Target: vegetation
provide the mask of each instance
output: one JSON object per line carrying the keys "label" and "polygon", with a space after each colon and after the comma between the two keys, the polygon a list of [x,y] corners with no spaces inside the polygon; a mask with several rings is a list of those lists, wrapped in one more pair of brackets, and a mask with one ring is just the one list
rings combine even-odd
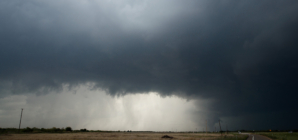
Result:
{"label": "vegetation", "polygon": [[198,133],[180,132],[176,133],[170,132],[139,132],[135,131],[129,132],[125,131],[117,132],[119,131],[107,132],[102,132],[104,131],[96,132],[82,132],[79,130],[75,130],[70,133],[32,133],[16,134],[0,135],[0,139],[7,140],[24,139],[22,140],[40,139],[44,139],[48,140],[55,139],[85,139],[114,140],[149,140],[147,139],[156,140],[166,140],[170,138],[176,139],[179,140],[181,139],[186,140],[200,140],[198,139],[205,140],[239,140],[246,140],[247,135],[244,135],[226,134],[222,136],[221,135],[220,133]]}
{"label": "vegetation", "polygon": [[248,135],[242,135],[234,134],[234,136],[229,136],[225,135],[221,137],[214,139],[217,140],[246,140],[248,137]]}
{"label": "vegetation", "polygon": [[267,137],[268,137],[274,140],[298,140],[298,133],[296,132],[288,133],[290,132],[259,132],[261,133],[256,133]]}
{"label": "vegetation", "polygon": [[[98,138],[98,132],[102,133],[100,135],[104,139],[108,138],[109,139],[120,138],[123,136],[128,137],[132,137],[138,139],[160,139],[163,135],[168,135],[175,138],[182,139],[200,139],[207,138],[211,140],[246,140],[249,135],[243,135],[236,132],[230,132],[227,134],[223,134],[223,136],[219,133],[205,133],[183,132],[177,133],[171,132],[167,132],[135,131],[128,130],[124,131],[109,131],[91,130],[87,130],[86,128],[78,130],[74,130],[70,127],[62,128],[55,128],[57,127],[49,128],[40,128],[32,127],[34,128],[27,127],[22,129],[12,128],[0,128],[0,139],[6,139],[5,135],[6,136],[14,136],[16,140],[17,138],[23,134],[32,138],[34,136],[38,136],[42,137],[43,136],[52,137],[52,139],[61,139],[57,136],[73,137],[72,136],[84,137],[88,138],[91,137]],[[261,132],[247,132],[248,133],[253,133],[266,136],[274,140],[298,140],[298,133],[296,132],[288,133],[290,132],[269,132],[265,131]],[[51,133],[61,133],[58,135]],[[33,133],[35,135],[29,135]]]}
{"label": "vegetation", "polygon": [[62,128],[57,128],[55,127],[46,129],[44,128],[39,129],[41,128],[32,127],[34,128],[27,127],[25,128],[23,128],[19,130],[20,129],[14,128],[0,128],[0,134],[3,133],[62,133],[70,130],[71,132],[71,127],[67,127],[66,129]]}
{"label": "vegetation", "polygon": [[86,129],[80,129],[81,132],[88,132],[88,130]]}
{"label": "vegetation", "polygon": [[72,128],[70,127],[66,127],[65,130],[68,131],[72,131]]}

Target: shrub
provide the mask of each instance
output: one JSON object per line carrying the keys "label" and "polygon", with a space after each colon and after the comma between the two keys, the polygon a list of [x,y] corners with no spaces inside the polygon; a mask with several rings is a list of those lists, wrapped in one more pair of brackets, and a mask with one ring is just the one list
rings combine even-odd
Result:
{"label": "shrub", "polygon": [[26,128],[21,131],[26,132],[34,132],[32,131],[34,130],[29,127]]}
{"label": "shrub", "polygon": [[52,130],[52,132],[60,132],[62,130],[59,128],[53,127]]}
{"label": "shrub", "polygon": [[88,130],[86,129],[80,129],[81,132],[86,132]]}
{"label": "shrub", "polygon": [[66,127],[65,130],[68,131],[72,131],[72,128],[70,127]]}

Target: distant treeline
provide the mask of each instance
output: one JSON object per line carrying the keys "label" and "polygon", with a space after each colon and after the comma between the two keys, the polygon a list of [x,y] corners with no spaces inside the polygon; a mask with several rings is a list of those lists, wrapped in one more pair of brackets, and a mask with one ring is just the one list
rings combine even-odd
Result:
{"label": "distant treeline", "polygon": [[[60,128],[52,127],[54,128],[40,128],[32,127],[34,128],[27,127],[25,128],[21,128],[20,130],[17,128],[0,128],[0,133],[60,133],[79,132],[156,132],[154,133],[163,132],[167,132],[174,133],[178,131],[133,131],[131,130],[123,131],[117,130],[119,131],[98,130],[87,130],[86,128],[78,130],[74,130],[70,127]],[[298,132],[298,129],[294,129],[296,130],[256,130],[258,131],[250,130],[238,130],[241,132],[291,132]],[[179,131],[179,133],[206,133],[206,132],[200,131]],[[207,132],[208,133],[221,133],[219,132]],[[237,131],[227,131],[229,132],[239,132]],[[220,131],[223,133],[227,132],[225,131]]]}
{"label": "distant treeline", "polygon": [[[22,129],[14,128],[0,128],[0,133],[56,133],[73,132],[91,132],[85,128],[84,129],[76,130],[72,130],[72,128],[71,127],[61,128],[55,128],[57,127],[49,128],[40,128],[32,127],[34,128],[27,127],[25,128],[20,128]],[[98,131],[100,131],[99,129]],[[92,131],[93,133],[93,130]]]}
{"label": "distant treeline", "polygon": [[294,132],[298,132],[298,129],[295,129],[291,130],[238,130],[241,132],[290,132],[290,131]]}
{"label": "distant treeline", "polygon": [[[55,128],[57,127],[49,128],[40,128],[32,127],[34,128],[27,127],[25,128],[20,128],[22,129],[14,128],[0,128],[0,134],[7,133],[59,133],[82,132],[109,132],[107,133],[116,132],[132,132],[132,130],[121,131],[119,130],[115,131],[103,130],[88,130],[85,128],[78,130],[74,130],[70,127],[62,128]],[[150,131],[137,131],[140,132],[152,132]]]}

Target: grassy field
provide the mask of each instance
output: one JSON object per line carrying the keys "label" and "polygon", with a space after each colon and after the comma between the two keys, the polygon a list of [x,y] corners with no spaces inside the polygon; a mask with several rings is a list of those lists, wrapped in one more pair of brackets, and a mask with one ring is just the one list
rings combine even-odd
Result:
{"label": "grassy field", "polygon": [[291,133],[285,132],[264,132],[260,133],[256,133],[258,134],[266,136],[274,140],[298,140],[298,133],[296,132]]}
{"label": "grassy field", "polygon": [[[162,136],[167,135],[171,137],[176,140],[236,140],[236,135],[234,134],[224,135],[226,136],[221,137],[221,135],[217,133],[216,134],[212,133],[205,134],[201,133],[136,133],[131,133],[115,132],[111,133],[97,132],[91,132],[83,133],[85,132],[81,132],[77,133],[39,133],[17,134],[1,134],[0,137],[1,140],[17,140],[15,139],[22,140],[33,140],[31,139],[38,140],[47,140],[54,139],[63,140],[84,139],[93,140],[91,139],[108,140],[144,140],[142,139],[150,140],[154,140],[171,139],[169,138],[161,138]],[[246,140],[247,136],[245,135],[237,135],[237,140]]]}

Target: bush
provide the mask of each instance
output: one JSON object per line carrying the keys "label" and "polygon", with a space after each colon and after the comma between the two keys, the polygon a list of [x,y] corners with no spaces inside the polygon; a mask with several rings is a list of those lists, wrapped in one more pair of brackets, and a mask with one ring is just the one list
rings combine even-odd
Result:
{"label": "bush", "polygon": [[87,129],[80,129],[81,132],[87,132]]}
{"label": "bush", "polygon": [[72,131],[72,128],[70,127],[66,127],[65,130],[68,131]]}
{"label": "bush", "polygon": [[60,132],[62,130],[59,128],[53,127],[51,130],[51,132]]}
{"label": "bush", "polygon": [[21,130],[24,132],[33,132],[33,129],[29,128],[31,127],[26,127],[28,128]]}

